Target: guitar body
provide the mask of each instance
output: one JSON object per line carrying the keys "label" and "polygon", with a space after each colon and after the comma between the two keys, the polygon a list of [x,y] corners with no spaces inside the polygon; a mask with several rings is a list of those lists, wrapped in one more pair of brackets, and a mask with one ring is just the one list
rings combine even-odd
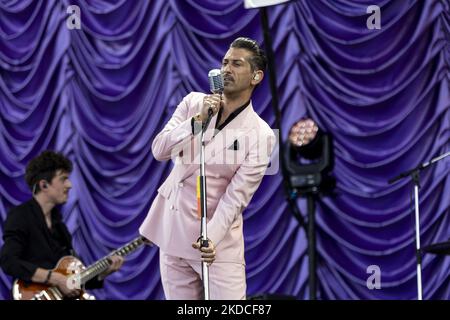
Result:
{"label": "guitar body", "polygon": [[[12,287],[13,295],[13,299],[16,300],[33,300],[36,294],[37,296],[41,291],[48,290],[49,288],[50,287],[43,284],[32,283],[28,283],[22,280],[16,280],[13,284],[13,289]],[[57,297],[51,293],[50,297],[52,298],[45,300],[57,300]]]}
{"label": "guitar body", "polygon": [[[22,280],[16,280],[13,285],[13,300],[60,300],[64,299],[63,295],[58,288],[43,284],[33,283],[26,282]],[[81,261],[72,256],[65,256],[58,261],[57,266],[53,269],[53,273],[59,273],[66,276],[78,274],[85,268]],[[96,298],[82,290],[80,296],[74,299],[81,300],[91,300]]]}

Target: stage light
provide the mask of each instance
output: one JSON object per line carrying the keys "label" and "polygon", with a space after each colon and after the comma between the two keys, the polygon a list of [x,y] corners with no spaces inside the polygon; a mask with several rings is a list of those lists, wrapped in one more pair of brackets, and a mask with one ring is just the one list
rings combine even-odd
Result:
{"label": "stage light", "polygon": [[301,147],[309,144],[316,136],[317,138],[317,133],[319,129],[313,120],[308,118],[304,118],[306,119],[302,119],[293,125],[289,133],[289,140],[294,146]]}
{"label": "stage light", "polygon": [[301,192],[315,192],[321,189],[330,189],[333,185],[333,181],[328,175],[333,166],[333,157],[331,137],[326,133],[322,131],[312,119],[308,118],[302,118],[294,124],[290,130],[287,144],[285,158],[291,186]]}

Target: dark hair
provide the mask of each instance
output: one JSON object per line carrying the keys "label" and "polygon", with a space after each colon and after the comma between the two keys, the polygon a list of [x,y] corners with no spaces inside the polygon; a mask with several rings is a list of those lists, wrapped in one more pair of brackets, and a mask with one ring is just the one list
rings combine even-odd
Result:
{"label": "dark hair", "polygon": [[265,55],[263,50],[261,49],[256,41],[252,39],[244,37],[240,37],[231,42],[230,48],[234,48],[245,49],[251,52],[252,56],[249,62],[253,71],[261,70],[264,71],[267,65],[267,59]]}
{"label": "dark hair", "polygon": [[69,173],[72,171],[72,164],[70,160],[60,153],[52,151],[43,151],[40,155],[33,159],[29,162],[26,168],[25,177],[26,182],[34,194],[40,191],[40,188],[38,182],[41,180],[45,180],[50,183],[53,178],[55,177],[58,170]]}

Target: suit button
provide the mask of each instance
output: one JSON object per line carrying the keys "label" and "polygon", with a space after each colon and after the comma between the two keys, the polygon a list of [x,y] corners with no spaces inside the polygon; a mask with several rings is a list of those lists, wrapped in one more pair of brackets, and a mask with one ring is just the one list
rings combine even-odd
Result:
{"label": "suit button", "polygon": [[181,181],[178,185],[180,188],[184,186],[184,185]]}
{"label": "suit button", "polygon": [[173,210],[174,209],[174,205],[171,205],[170,208],[170,210]]}

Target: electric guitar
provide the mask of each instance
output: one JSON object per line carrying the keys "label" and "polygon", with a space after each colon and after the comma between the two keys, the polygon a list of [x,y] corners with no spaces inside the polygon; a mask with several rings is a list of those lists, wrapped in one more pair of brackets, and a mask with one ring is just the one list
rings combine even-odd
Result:
{"label": "electric guitar", "polygon": [[[108,269],[111,264],[110,256],[114,255],[125,256],[135,251],[143,244],[152,244],[145,238],[140,236],[132,241],[109,254],[86,268],[80,260],[73,256],[66,256],[61,258],[58,262],[56,266],[52,271],[58,273],[68,276],[69,281],[68,286],[72,285],[72,288],[80,288],[81,294],[75,299],[82,300],[95,300],[94,296],[88,293],[83,289],[85,283]],[[55,286],[51,286],[39,283],[32,283],[21,280],[15,280],[12,289],[12,295],[14,300],[63,300],[64,297],[61,291]]]}

